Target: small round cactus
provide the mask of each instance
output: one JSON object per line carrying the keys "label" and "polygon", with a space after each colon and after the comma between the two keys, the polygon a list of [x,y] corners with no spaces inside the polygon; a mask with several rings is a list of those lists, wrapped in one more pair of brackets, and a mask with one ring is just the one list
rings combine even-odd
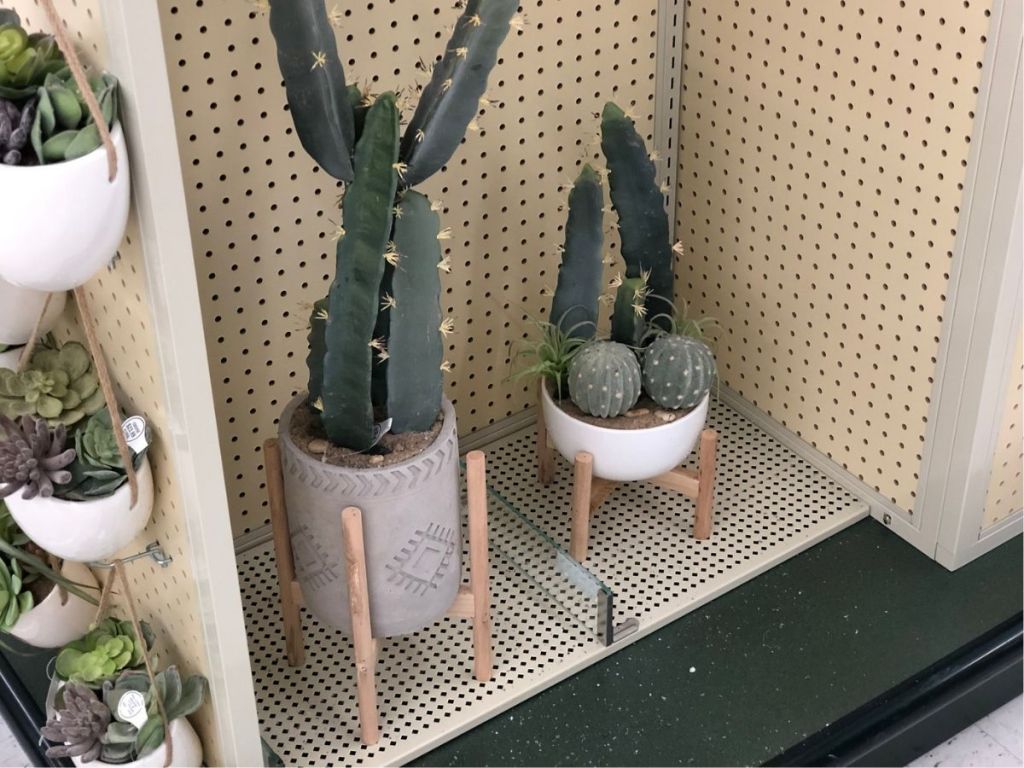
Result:
{"label": "small round cactus", "polygon": [[635,353],[624,344],[608,341],[595,341],[584,346],[574,358],[569,369],[568,383],[571,399],[582,411],[593,416],[604,418],[622,415],[634,406],[641,394],[641,371]]}
{"label": "small round cactus", "polygon": [[701,402],[709,390],[715,374],[715,361],[712,353],[706,344],[694,338],[680,335],[665,335],[653,341],[643,354],[643,385],[649,396],[662,407],[673,409],[692,408]]}

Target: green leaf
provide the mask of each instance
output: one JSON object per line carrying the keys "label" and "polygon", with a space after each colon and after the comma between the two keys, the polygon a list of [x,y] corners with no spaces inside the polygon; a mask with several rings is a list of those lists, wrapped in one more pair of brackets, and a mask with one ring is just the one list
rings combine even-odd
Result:
{"label": "green leaf", "polygon": [[74,130],[67,130],[55,134],[49,138],[42,144],[40,158],[46,162],[60,162],[65,160],[69,148],[76,138],[79,132]]}

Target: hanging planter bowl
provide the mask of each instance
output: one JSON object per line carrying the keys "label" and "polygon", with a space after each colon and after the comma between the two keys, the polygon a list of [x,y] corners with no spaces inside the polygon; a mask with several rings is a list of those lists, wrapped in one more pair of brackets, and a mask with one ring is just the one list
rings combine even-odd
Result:
{"label": "hanging planter bowl", "polygon": [[107,154],[103,146],[84,156],[74,160],[38,166],[0,166],[0,187],[7,191],[4,200],[4,246],[0,251],[0,277],[14,285],[39,291],[67,291],[84,284],[113,258],[123,238],[129,210],[129,167],[124,135],[119,121],[111,130],[118,163],[118,172],[113,181],[108,181]]}
{"label": "hanging planter bowl", "polygon": [[[47,299],[48,293],[13,285],[0,278],[0,345],[23,345],[29,341],[33,330]],[[57,292],[51,299],[40,327],[40,334],[48,333],[53,327],[63,311],[66,301],[66,292]]]}
{"label": "hanging planter bowl", "polygon": [[570,463],[574,462],[576,454],[584,450],[593,456],[593,474],[601,478],[618,482],[647,480],[676,468],[689,456],[696,444],[706,421],[709,402],[709,394],[689,413],[672,422],[642,429],[616,429],[599,426],[575,418],[558,407],[545,385],[541,390],[544,421],[552,444]]}
{"label": "hanging planter bowl", "polygon": [[[172,721],[170,727],[172,746],[172,761],[166,764],[166,741],[150,753],[134,761],[116,764],[121,768],[162,768],[166,765],[173,766],[192,767],[202,765],[202,746],[197,733],[186,717],[181,717]],[[71,759],[76,766],[86,765],[94,768],[106,764],[100,761],[85,763],[76,757]]]}
{"label": "hanging planter bowl", "polygon": [[[96,607],[78,596],[69,592],[63,592],[56,585],[51,592],[37,605],[21,616],[8,633],[28,644],[38,648],[56,648],[78,639],[87,633],[90,624],[95,617]],[[69,581],[89,587],[98,587],[97,582],[91,571],[82,563],[66,561],[60,571]]]}
{"label": "hanging planter bowl", "polygon": [[154,502],[154,484],[149,460],[145,459],[137,472],[138,500],[132,509],[130,488],[127,482],[111,496],[89,501],[69,501],[53,497],[24,500],[17,491],[5,500],[10,513],[21,529],[32,541],[49,552],[63,559],[78,562],[88,562],[108,559],[133,541],[145,528],[150,518]]}
{"label": "hanging planter bowl", "polygon": [[4,351],[0,351],[0,368],[4,368],[16,370],[23,348],[21,345]]}

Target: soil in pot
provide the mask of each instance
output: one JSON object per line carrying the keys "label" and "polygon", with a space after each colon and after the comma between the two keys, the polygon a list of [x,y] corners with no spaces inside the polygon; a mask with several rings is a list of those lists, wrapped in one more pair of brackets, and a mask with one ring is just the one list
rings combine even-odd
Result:
{"label": "soil in pot", "polygon": [[295,409],[290,428],[291,440],[309,456],[335,466],[357,469],[380,468],[404,462],[420,454],[434,443],[444,423],[440,415],[431,430],[424,432],[412,432],[400,434],[386,433],[373,448],[365,452],[357,452],[332,444],[328,439],[316,412],[305,403]]}
{"label": "soil in pot", "polygon": [[662,426],[684,417],[694,409],[669,410],[662,407],[646,395],[642,396],[631,410],[621,416],[605,418],[590,415],[581,410],[568,396],[560,399],[555,395],[554,387],[549,382],[548,389],[554,403],[569,416],[589,424],[610,429],[635,430]]}

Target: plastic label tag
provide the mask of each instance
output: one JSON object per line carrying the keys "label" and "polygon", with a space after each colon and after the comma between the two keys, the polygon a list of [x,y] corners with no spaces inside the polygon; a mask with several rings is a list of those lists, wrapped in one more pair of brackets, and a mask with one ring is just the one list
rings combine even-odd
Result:
{"label": "plastic label tag", "polygon": [[375,446],[381,440],[383,436],[389,432],[392,426],[392,418],[388,418],[381,422],[374,424],[371,447]]}
{"label": "plastic label tag", "polygon": [[137,454],[142,453],[149,445],[147,438],[146,421],[142,416],[131,416],[123,422],[122,429],[125,439],[131,449]]}
{"label": "plastic label tag", "polygon": [[123,721],[128,722],[140,730],[147,721],[148,717],[144,695],[140,691],[129,690],[122,695],[119,700],[117,706],[117,717]]}

